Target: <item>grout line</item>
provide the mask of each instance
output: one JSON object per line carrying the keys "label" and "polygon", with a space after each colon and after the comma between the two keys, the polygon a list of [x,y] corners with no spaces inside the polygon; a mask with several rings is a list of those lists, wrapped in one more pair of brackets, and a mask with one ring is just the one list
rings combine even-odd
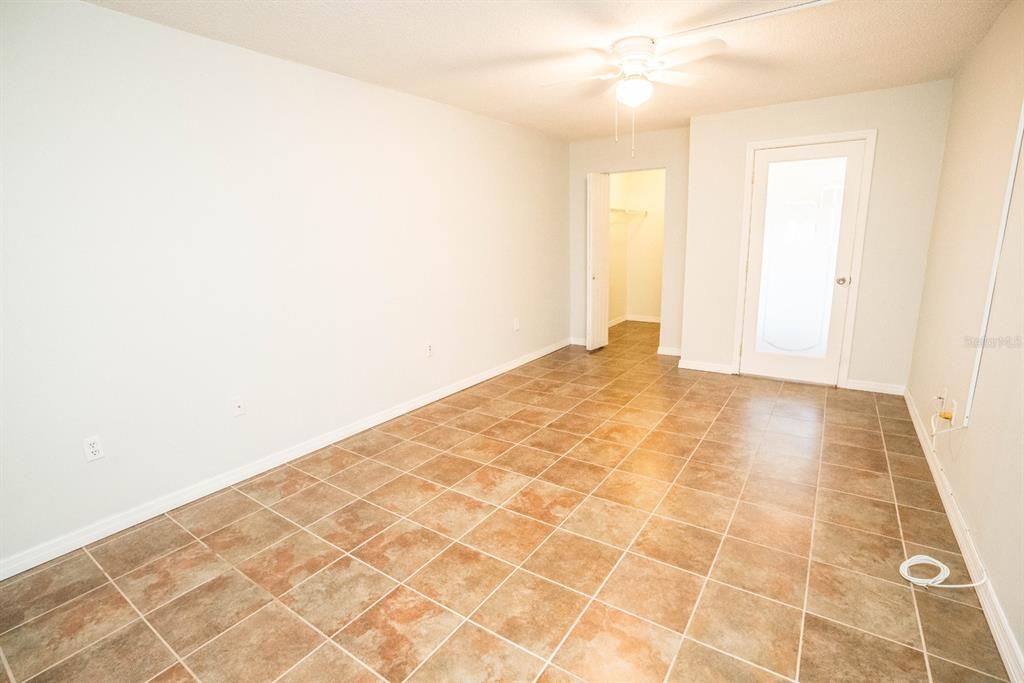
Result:
{"label": "grout line", "polygon": [[2,648],[0,648],[0,665],[11,683],[16,683],[16,679],[11,668],[9,663],[4,653]]}

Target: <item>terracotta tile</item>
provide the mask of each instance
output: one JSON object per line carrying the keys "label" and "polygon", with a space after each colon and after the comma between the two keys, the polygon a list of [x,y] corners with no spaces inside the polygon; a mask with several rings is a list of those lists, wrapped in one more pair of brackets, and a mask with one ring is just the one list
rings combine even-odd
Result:
{"label": "terracotta tile", "polygon": [[272,681],[306,656],[322,642],[322,637],[282,606],[272,603],[237,624],[217,638],[188,657],[185,663],[202,681]]}
{"label": "terracotta tile", "polygon": [[807,614],[806,618],[800,668],[802,681],[892,681],[924,683],[929,680],[922,652]]}
{"label": "terracotta tile", "polygon": [[547,428],[543,428],[523,440],[523,445],[558,454],[563,454],[567,452],[582,439],[578,435]]}
{"label": "terracotta tile", "polygon": [[385,465],[373,460],[365,460],[341,472],[328,479],[328,483],[357,496],[362,496],[403,474],[401,470]]}
{"label": "terracotta tile", "polygon": [[432,598],[453,610],[465,615],[470,614],[511,572],[514,567],[456,542],[420,570],[407,582],[408,586]]}
{"label": "terracotta tile", "polygon": [[807,562],[806,558],[767,548],[763,546],[728,537],[723,542],[711,574],[713,579],[802,609],[807,578]]}
{"label": "terracotta tile", "polygon": [[824,416],[825,421],[828,423],[849,427],[877,432],[881,431],[879,419],[876,415],[870,413],[854,412],[830,408]]}
{"label": "terracotta tile", "polygon": [[894,476],[892,482],[895,489],[896,500],[902,506],[910,506],[940,513],[945,512],[940,495],[934,483],[930,481],[924,481]]}
{"label": "terracotta tile", "polygon": [[763,455],[768,454],[782,456],[810,458],[816,458],[820,456],[823,445],[820,438],[806,438],[790,435],[771,432],[766,432],[760,446],[759,452]]}
{"label": "terracotta tile", "polygon": [[799,484],[773,479],[752,476],[748,478],[740,500],[755,504],[774,508],[787,512],[808,516],[813,514],[815,502],[815,488]]}
{"label": "terracotta tile", "polygon": [[521,404],[501,398],[495,398],[476,408],[476,412],[494,417],[499,420],[503,420],[521,409]]}
{"label": "terracotta tile", "polygon": [[173,510],[167,514],[195,536],[200,537],[207,535],[259,509],[260,505],[249,497],[230,488]]}
{"label": "terracotta tile", "polygon": [[764,434],[764,430],[747,426],[735,425],[718,419],[711,425],[706,433],[705,438],[717,442],[734,445],[751,447],[756,448],[760,444]]}
{"label": "terracotta tile", "polygon": [[436,457],[442,451],[410,441],[405,441],[374,456],[374,461],[405,471],[410,470]]}
{"label": "terracotta tile", "polygon": [[447,453],[442,454],[418,467],[411,473],[434,482],[443,486],[451,486],[477,469],[481,466],[479,462],[451,455]]}
{"label": "terracotta tile", "polygon": [[785,680],[770,673],[689,639],[684,639],[673,668],[665,683],[704,683],[708,681],[718,681],[725,683],[732,681],[743,681],[747,683],[770,683]]}
{"label": "terracotta tile", "polygon": [[598,596],[602,600],[630,613],[643,617],[682,634],[704,582],[703,578],[632,554],[627,554],[615,569]]}
{"label": "terracotta tile", "polygon": [[801,624],[801,611],[712,581],[706,586],[690,627],[689,635],[697,640],[786,676],[793,677],[796,670]]}
{"label": "terracotta tile", "polygon": [[207,536],[203,540],[211,549],[232,564],[237,564],[288,535],[298,530],[296,526],[282,517],[265,509],[256,512],[229,525]]}
{"label": "terracotta tile", "polygon": [[670,432],[654,430],[639,443],[639,448],[662,453],[682,458],[689,457],[700,441],[698,438]]}
{"label": "terracotta tile", "polygon": [[544,658],[549,656],[586,605],[588,599],[579,594],[526,572],[517,571],[474,613],[473,620]]}
{"label": "terracotta tile", "polygon": [[[79,548],[64,554],[25,570],[10,576],[0,581],[0,590],[31,576],[36,574],[53,568],[71,559],[87,557],[84,548]],[[113,536],[102,539],[103,541],[110,540]]]}
{"label": "terracotta tile", "polygon": [[291,462],[291,466],[307,474],[323,479],[328,478],[350,466],[362,461],[363,457],[335,446],[329,446]]}
{"label": "terracotta tile", "polygon": [[536,550],[523,567],[563,585],[588,594],[594,593],[611,570],[621,554],[621,551],[585,538],[561,531],[557,531]]}
{"label": "terracotta tile", "polygon": [[766,431],[808,438],[819,438],[823,430],[821,421],[817,420],[811,420],[799,419],[773,414],[766,426]]}
{"label": "terracotta tile", "polygon": [[195,679],[182,664],[178,663],[173,665],[151,679],[149,683],[194,683]]}
{"label": "terracotta tile", "polygon": [[438,426],[413,438],[412,440],[427,446],[442,450],[450,448],[472,436],[472,432],[457,429],[445,426]]}
{"label": "terracotta tile", "polygon": [[725,532],[736,505],[736,500],[681,486],[672,486],[656,512],[661,515],[719,532]]}
{"label": "terracotta tile", "polygon": [[647,429],[633,425],[612,421],[608,421],[593,431],[590,435],[594,438],[605,440],[631,447],[634,447],[640,443],[648,433]]}
{"label": "terracotta tile", "polygon": [[702,438],[707,429],[710,424],[710,420],[696,419],[679,414],[669,414],[655,426],[660,431],[675,433],[697,438]]}
{"label": "terracotta tile", "polygon": [[474,386],[474,388],[463,391],[442,400],[442,404],[455,406],[465,410],[471,410],[478,407],[487,401],[487,397],[479,394]]}
{"label": "terracotta tile", "polygon": [[333,635],[397,585],[395,581],[370,567],[349,557],[343,557],[280,597],[281,602],[292,609],[314,626],[328,635]]}
{"label": "terracotta tile", "polygon": [[497,683],[501,681],[528,681],[534,679],[543,666],[544,662],[510,645],[470,623],[466,623],[409,679],[410,683],[430,681],[479,681],[483,683]]}
{"label": "terracotta tile", "polygon": [[371,429],[345,439],[335,445],[365,457],[371,457],[400,443],[401,439],[395,436],[373,429]]}
{"label": "terracotta tile", "polygon": [[[501,421],[497,418],[477,412],[470,411],[454,418],[446,423],[446,426],[452,427],[476,433],[481,432]],[[408,436],[404,438],[412,438]]]}
{"label": "terracotta tile", "polygon": [[678,523],[655,517],[650,520],[638,536],[631,549],[635,552],[704,576],[708,573],[722,537],[718,534],[690,525]]}
{"label": "terracotta tile", "polygon": [[558,455],[523,446],[515,446],[492,461],[491,465],[510,470],[529,477],[534,477],[538,475],[552,463],[559,459]]}
{"label": "terracotta tile", "polygon": [[432,422],[415,417],[411,415],[404,415],[378,426],[376,430],[405,439],[409,439],[433,428],[436,424]]}
{"label": "terracotta tile", "polygon": [[743,471],[715,466],[702,461],[691,460],[686,465],[678,479],[677,484],[723,496],[735,498],[740,495],[746,476]]}
{"label": "terracotta tile", "polygon": [[592,464],[607,467],[614,467],[628,455],[630,448],[623,445],[591,438],[586,438],[567,454],[571,457]]}
{"label": "terracotta tile", "polygon": [[270,505],[307,487],[316,483],[316,479],[294,468],[287,466],[283,466],[259,477],[250,480],[237,487],[241,492],[266,505]]}
{"label": "terracotta tile", "polygon": [[852,494],[893,502],[892,486],[890,482],[890,476],[886,473],[873,472],[827,464],[821,466],[820,487]]}
{"label": "terracotta tile", "polygon": [[904,539],[910,542],[956,553],[961,552],[945,514],[932,512],[903,506],[898,506]]}
{"label": "terracotta tile", "polygon": [[129,600],[143,612],[147,612],[230,569],[230,565],[220,559],[201,542],[195,542],[115,580],[118,586]]}
{"label": "terracotta tile", "polygon": [[559,411],[542,408],[534,406],[530,406],[522,409],[510,416],[510,419],[532,425],[536,427],[544,427],[560,416]]}
{"label": "terracotta tile", "polygon": [[14,581],[0,583],[0,634],[106,583],[106,577],[87,554],[81,553],[71,558]]}
{"label": "terracotta tile", "polygon": [[644,450],[639,448],[631,453],[623,462],[619,464],[618,469],[669,482],[673,481],[686,462],[684,458],[678,457],[655,451]]}
{"label": "terracotta tile", "polygon": [[809,552],[812,528],[812,519],[769,508],[752,505],[744,502],[740,502],[730,525],[728,535],[765,545],[776,549],[806,557]]}
{"label": "terracotta tile", "polygon": [[771,478],[809,486],[816,486],[818,482],[819,468],[819,461],[814,458],[807,458],[774,454],[758,454],[754,459],[749,475],[760,478]]}
{"label": "terracotta tile", "polygon": [[911,588],[894,583],[814,562],[811,567],[807,605],[807,610],[816,614],[915,648],[921,647],[916,614]]}
{"label": "terracotta tile", "polygon": [[965,668],[953,663],[930,655],[928,659],[933,683],[994,683],[999,680],[976,671]]}
{"label": "terracotta tile", "polygon": [[890,417],[910,420],[910,415],[904,400],[901,397],[899,402],[889,402],[876,399],[878,414],[883,417]]}
{"label": "terracotta tile", "polygon": [[477,434],[449,449],[451,453],[480,463],[486,463],[490,462],[511,448],[514,444],[486,436]]}
{"label": "terracotta tile", "polygon": [[738,469],[746,469],[750,464],[757,449],[747,446],[726,444],[704,439],[694,450],[691,456],[691,460],[696,460],[723,467]]}
{"label": "terracotta tile", "polygon": [[350,503],[354,500],[353,496],[326,483],[318,483],[276,503],[271,507],[274,511],[298,525],[304,526],[312,523]]}
{"label": "terracotta tile", "polygon": [[912,422],[908,419],[898,419],[887,417],[881,417],[882,432],[887,436],[890,435],[916,438],[916,431]]}
{"label": "terracotta tile", "polygon": [[822,488],[819,492],[817,503],[817,514],[819,519],[854,528],[900,539],[899,525],[894,504],[882,501],[847,494]]}
{"label": "terracotta tile", "polygon": [[504,504],[505,508],[550,524],[557,525],[585,498],[581,493],[549,483],[545,481],[535,480],[522,489]]}
{"label": "terracotta tile", "polygon": [[902,436],[890,434],[884,435],[885,446],[888,452],[893,453],[893,452],[912,456],[924,457],[924,453],[921,447],[920,441],[915,437]]}
{"label": "terracotta tile", "polygon": [[627,547],[646,520],[647,513],[593,497],[587,497],[562,524],[563,528],[593,539],[622,548]]}
{"label": "terracotta tile", "polygon": [[407,515],[436,496],[444,490],[441,486],[415,476],[404,475],[383,485],[364,497],[366,500],[401,515]]}
{"label": "terracotta tile", "polygon": [[493,506],[453,491],[449,491],[442,494],[415,512],[410,519],[437,532],[453,538],[457,538],[474,526],[494,510]]}
{"label": "terracotta tile", "polygon": [[582,414],[570,412],[563,415],[551,423],[550,427],[558,430],[584,436],[588,434],[602,424],[603,419]]}
{"label": "terracotta tile", "polygon": [[319,683],[323,681],[344,681],[348,683],[376,683],[379,679],[356,660],[334,645],[328,643],[321,646],[279,680],[283,683]]}
{"label": "terracotta tile", "polygon": [[354,556],[368,563],[386,574],[399,580],[404,580],[442,551],[450,541],[446,538],[406,520],[401,520],[365,543],[352,552]]}
{"label": "terracotta tile", "polygon": [[541,479],[588,495],[607,475],[610,470],[607,468],[577,460],[568,456],[560,459],[540,474]]}
{"label": "terracotta tile", "polygon": [[983,612],[979,609],[927,593],[917,592],[917,604],[926,646],[930,653],[997,677],[1004,679],[1008,677],[990,631]]}
{"label": "terracotta tile", "polygon": [[510,442],[518,442],[525,438],[539,429],[537,426],[527,423],[511,419],[505,419],[482,432],[483,435],[494,438]]}
{"label": "terracotta tile", "polygon": [[815,526],[813,549],[813,558],[819,561],[860,572],[891,581],[903,582],[897,570],[904,558],[902,542],[897,539],[881,536],[822,522],[818,522]]}
{"label": "terracotta tile", "polygon": [[828,396],[826,403],[827,411],[839,410],[849,412],[858,412],[872,416],[877,414],[873,401],[864,397],[846,397]]}
{"label": "terracotta tile", "polygon": [[36,683],[52,682],[108,680],[112,681],[147,680],[176,661],[175,657],[142,620],[138,620],[132,624],[71,657],[33,679]]}
{"label": "terracotta tile", "polygon": [[89,551],[95,560],[111,577],[116,578],[194,540],[192,536],[173,521],[164,516],[155,521],[125,535],[120,535],[113,540],[94,547]]}
{"label": "terracotta tile", "polygon": [[621,408],[615,405],[592,400],[585,400],[574,408],[574,412],[595,417],[604,420],[609,418],[617,412]]}
{"label": "terracotta tile", "polygon": [[784,417],[821,423],[825,420],[825,415],[824,406],[817,403],[790,399],[780,398],[775,404],[772,411],[772,416]]}
{"label": "terracotta tile", "polygon": [[881,450],[884,446],[881,435],[877,432],[858,429],[829,423],[825,423],[824,440],[831,443],[844,444],[870,449]]}
{"label": "terracotta tile", "polygon": [[610,418],[615,421],[638,426],[648,430],[652,429],[661,421],[664,416],[664,412],[656,412],[627,406],[623,408]]}
{"label": "terracotta tile", "polygon": [[69,655],[126,625],[136,618],[136,613],[113,585],[108,583],[76,598],[55,609],[0,636],[0,646],[16,679],[25,680]]}
{"label": "terracotta tile", "polygon": [[349,551],[386,528],[399,519],[396,515],[361,500],[358,500],[311,525],[309,530],[334,545]]}
{"label": "terracotta tile", "polygon": [[665,413],[672,409],[677,404],[677,399],[648,395],[642,393],[626,404],[630,407],[656,412]]}
{"label": "terracotta tile", "polygon": [[272,600],[271,595],[235,571],[229,571],[181,596],[146,616],[150,624],[179,655],[186,655]]}
{"label": "terracotta tile", "polygon": [[467,411],[456,407],[439,403],[433,403],[410,413],[412,416],[440,424],[449,420]]}
{"label": "terracotta tile", "polygon": [[500,504],[513,495],[530,481],[528,477],[505,470],[490,466],[484,466],[468,476],[456,485],[454,489],[472,497],[480,499],[496,505]]}
{"label": "terracotta tile", "polygon": [[659,682],[663,680],[670,666],[681,639],[678,635],[603,604],[594,602],[586,611],[555,656],[553,663],[587,680],[602,681]]}
{"label": "terracotta tile", "polygon": [[255,555],[239,565],[239,569],[256,583],[275,595],[280,595],[340,557],[340,552],[332,545],[305,531],[301,531],[284,539]]}
{"label": "terracotta tile", "polygon": [[616,470],[612,472],[604,482],[594,491],[592,495],[650,512],[656,507],[668,487],[667,483]]}
{"label": "terracotta tile", "polygon": [[[942,562],[950,569],[950,575],[945,583],[952,585],[973,583],[973,579],[967,568],[963,557],[959,554],[935,549],[906,542],[906,550],[908,557],[920,554],[929,555]],[[980,609],[981,605],[974,589],[943,590],[942,597],[964,603]],[[935,572],[934,568],[922,566],[910,570],[911,574],[917,576],[933,576]],[[929,590],[921,587],[914,589],[920,592]]]}
{"label": "terracotta tile", "polygon": [[885,451],[857,447],[845,444],[825,443],[822,449],[822,461],[831,464],[884,473],[889,471]]}
{"label": "terracotta tile", "polygon": [[888,456],[889,465],[894,476],[916,479],[929,482],[933,481],[932,475],[926,459],[921,457],[901,455],[896,453],[889,453]]}
{"label": "terracotta tile", "polygon": [[399,587],[336,635],[334,639],[348,651],[373,668],[389,681],[396,682],[405,679],[462,621],[457,615],[438,606],[404,587]]}
{"label": "terracotta tile", "polygon": [[553,531],[553,527],[499,508],[461,540],[466,543],[514,564],[519,564]]}
{"label": "terracotta tile", "polygon": [[[678,415],[688,419],[706,422],[708,426],[716,419],[721,410],[720,406],[711,405],[685,400],[676,403],[669,411],[671,415]],[[692,434],[695,436],[700,436],[700,434]],[[677,431],[669,429],[668,431]]]}

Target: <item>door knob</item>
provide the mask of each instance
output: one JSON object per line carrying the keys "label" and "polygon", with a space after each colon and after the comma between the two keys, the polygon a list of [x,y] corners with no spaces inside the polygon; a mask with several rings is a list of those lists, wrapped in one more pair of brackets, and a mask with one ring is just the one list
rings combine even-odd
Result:
{"label": "door knob", "polygon": [[847,284],[847,280],[848,281],[846,277],[841,277],[836,279],[836,283],[839,285],[843,285]]}

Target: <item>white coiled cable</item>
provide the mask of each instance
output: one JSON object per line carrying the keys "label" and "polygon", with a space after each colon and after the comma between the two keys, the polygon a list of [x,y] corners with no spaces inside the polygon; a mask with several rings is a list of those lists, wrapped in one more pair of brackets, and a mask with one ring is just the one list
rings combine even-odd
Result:
{"label": "white coiled cable", "polygon": [[[915,555],[904,561],[900,566],[899,570],[901,575],[912,584],[926,588],[934,587],[939,588],[972,588],[983,584],[987,577],[977,582],[969,584],[957,584],[953,585],[941,583],[950,576],[950,568],[940,561],[930,556],[924,555]],[[915,577],[910,574],[910,568],[921,565],[929,565],[938,569],[938,573],[931,577]]]}

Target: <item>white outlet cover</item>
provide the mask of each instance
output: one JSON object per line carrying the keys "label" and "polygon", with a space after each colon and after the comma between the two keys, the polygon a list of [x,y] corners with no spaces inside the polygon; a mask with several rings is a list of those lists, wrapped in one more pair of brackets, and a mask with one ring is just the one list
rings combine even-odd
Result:
{"label": "white outlet cover", "polygon": [[103,458],[104,456],[98,436],[91,436],[85,438],[83,441],[83,448],[87,461],[94,461]]}

